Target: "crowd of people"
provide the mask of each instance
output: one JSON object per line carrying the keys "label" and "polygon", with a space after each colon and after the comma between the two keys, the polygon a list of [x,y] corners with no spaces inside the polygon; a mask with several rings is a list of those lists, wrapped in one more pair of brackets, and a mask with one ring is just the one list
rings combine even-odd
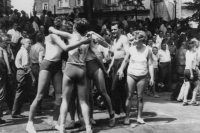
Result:
{"label": "crowd of people", "polygon": [[[115,127],[115,114],[119,114],[124,111],[125,115],[124,125],[130,125],[130,115],[133,96],[137,95],[137,123],[141,124],[145,124],[142,114],[144,103],[143,96],[145,93],[150,96],[156,98],[161,98],[158,94],[164,91],[172,91],[171,86],[172,82],[178,82],[171,96],[171,99],[180,102],[185,106],[190,104],[195,106],[199,105],[196,98],[199,90],[199,83],[200,77],[199,68],[200,54],[199,39],[199,34],[184,24],[179,21],[175,21],[167,22],[161,19],[153,19],[151,22],[147,17],[144,21],[124,18],[123,20],[116,18],[113,20],[98,18],[94,20],[93,28],[91,31],[91,25],[85,18],[60,16],[53,18],[51,12],[43,11],[43,15],[38,18],[36,10],[30,18],[29,18],[24,11],[19,12],[16,9],[8,14],[1,16],[0,23],[0,125],[7,122],[2,119],[5,101],[10,109],[12,118],[22,118],[27,116],[20,115],[24,103],[30,103],[29,117],[26,129],[27,133],[36,133],[33,123],[35,115],[43,115],[42,101],[43,101],[52,85],[54,90],[53,95],[55,100],[54,104],[52,126],[61,133],[65,133],[67,115],[69,111],[71,121],[70,128],[75,127],[75,116],[76,112],[79,119],[82,125],[81,129],[89,133],[93,133],[92,124],[97,124],[93,118],[93,90],[96,89],[100,92],[109,113],[109,127]],[[188,97],[193,99],[188,103]]]}

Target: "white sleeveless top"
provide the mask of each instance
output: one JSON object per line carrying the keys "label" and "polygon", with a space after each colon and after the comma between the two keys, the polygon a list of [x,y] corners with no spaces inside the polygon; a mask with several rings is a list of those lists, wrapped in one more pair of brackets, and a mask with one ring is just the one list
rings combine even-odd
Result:
{"label": "white sleeveless top", "polygon": [[148,72],[147,58],[148,56],[149,50],[147,46],[143,44],[146,47],[143,53],[139,53],[137,50],[135,45],[131,47],[130,48],[130,55],[131,55],[129,63],[128,70],[127,69],[128,74],[130,74],[136,76],[145,76]]}
{"label": "white sleeveless top", "polygon": [[56,44],[52,44],[46,41],[45,42],[46,47],[45,50],[45,55],[44,59],[51,61],[52,61],[56,62],[61,60],[61,55],[63,51],[63,49],[59,46]]}
{"label": "white sleeveless top", "polygon": [[[78,65],[85,66],[85,61],[88,51],[88,49],[90,45],[84,45],[84,44],[74,49],[69,51],[68,54],[68,58],[67,63],[72,64]],[[80,41],[83,37],[80,35],[78,35],[77,38],[74,38],[76,39],[71,41]],[[70,41],[69,44],[70,46]]]}

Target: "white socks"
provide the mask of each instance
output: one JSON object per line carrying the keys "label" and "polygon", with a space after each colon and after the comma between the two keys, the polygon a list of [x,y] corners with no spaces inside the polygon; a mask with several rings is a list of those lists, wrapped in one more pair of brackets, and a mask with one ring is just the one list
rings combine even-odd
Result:
{"label": "white socks", "polygon": [[87,132],[92,130],[91,127],[91,125],[87,125],[86,128],[86,130]]}
{"label": "white socks", "polygon": [[28,121],[27,126],[33,126],[33,122],[32,121]]}

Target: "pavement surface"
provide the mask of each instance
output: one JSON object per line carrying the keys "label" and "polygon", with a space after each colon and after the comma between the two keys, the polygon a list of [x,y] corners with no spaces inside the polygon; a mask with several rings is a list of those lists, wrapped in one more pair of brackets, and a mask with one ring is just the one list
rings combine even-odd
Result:
{"label": "pavement surface", "polygon": [[[108,127],[109,120],[108,118],[109,116],[107,112],[96,109],[94,113],[94,118],[97,123],[94,127],[94,133],[200,133],[200,106],[183,106],[182,103],[178,103],[170,100],[171,93],[164,93],[158,93],[162,98],[155,98],[145,95],[145,102],[143,114],[144,120],[147,123],[143,125],[138,125],[136,123],[136,114],[137,116],[136,107],[136,98],[133,99],[133,105],[131,117],[131,122],[136,125],[133,129],[132,127],[123,125],[125,114],[116,115],[116,126],[112,128]],[[48,123],[51,121],[52,117],[51,117],[53,105],[53,101],[48,99],[43,102],[43,107],[45,108],[44,115],[36,117],[34,123],[38,133],[59,133],[55,130],[52,130],[50,125]],[[25,129],[28,118],[18,119],[12,119],[10,115],[4,115],[3,119],[8,121],[8,123],[0,126],[0,133],[26,133]],[[77,123],[76,126],[78,128],[67,130],[67,133],[76,133],[80,132],[85,133],[78,130],[79,125]],[[24,109],[22,114],[28,116],[29,105],[27,104],[22,108]],[[69,115],[68,116],[68,120],[70,120]],[[200,100],[199,96],[197,100]]]}

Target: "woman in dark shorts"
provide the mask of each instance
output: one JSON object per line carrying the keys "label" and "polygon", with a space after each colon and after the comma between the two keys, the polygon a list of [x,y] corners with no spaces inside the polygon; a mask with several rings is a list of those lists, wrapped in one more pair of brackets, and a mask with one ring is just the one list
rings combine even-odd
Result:
{"label": "woman in dark shorts", "polygon": [[146,77],[149,72],[150,76],[150,83],[149,81],[150,86],[152,86],[154,82],[154,79],[152,53],[151,49],[148,48],[144,43],[147,37],[144,31],[137,31],[138,33],[136,36],[136,40],[135,44],[137,45],[134,45],[129,48],[129,52],[127,53],[121,66],[119,70],[118,71],[119,79],[123,79],[121,78],[124,77],[124,72],[123,72],[125,68],[129,61],[129,63],[127,73],[127,86],[129,91],[128,96],[126,102],[126,117],[124,123],[124,124],[129,125],[130,123],[130,118],[129,120],[131,108],[132,98],[134,94],[135,89],[137,89],[137,99],[138,105],[137,123],[141,124],[145,124],[144,120],[142,118],[142,114],[144,102],[143,99],[144,89],[146,88],[146,84],[147,80]]}
{"label": "woman in dark shorts", "polygon": [[[86,43],[83,43],[88,45],[84,45],[80,46],[79,47],[68,52],[68,58],[64,72],[63,79],[63,89],[62,102],[60,112],[60,133],[65,133],[65,123],[68,111],[70,101],[73,89],[74,89],[74,85],[76,85],[79,101],[81,108],[82,113],[86,127],[86,132],[88,133],[92,133],[93,131],[91,128],[90,122],[89,107],[87,101],[88,101],[88,97],[89,91],[87,87],[86,74],[86,70],[85,59],[89,48],[91,43],[91,39],[84,42]],[[88,21],[83,18],[81,18],[76,20],[73,29],[73,34],[72,34],[65,32],[59,31],[53,28],[50,29],[51,31],[52,32],[68,39],[69,45],[73,45],[71,44],[80,40],[86,35],[89,25]],[[67,46],[61,48],[64,49],[62,50],[66,51],[65,48]]]}
{"label": "woman in dark shorts", "polygon": [[26,130],[29,133],[36,133],[36,132],[33,125],[33,121],[36,111],[38,105],[41,101],[44,96],[45,92],[45,89],[47,89],[51,79],[55,90],[56,96],[53,119],[53,127],[54,125],[56,129],[59,130],[58,122],[60,106],[62,101],[61,94],[62,96],[62,81],[63,77],[61,68],[62,66],[61,54],[62,54],[64,48],[64,51],[68,51],[73,49],[79,46],[83,43],[87,42],[87,39],[82,41],[77,41],[70,45],[66,45],[61,39],[60,37],[54,34],[51,34],[45,38],[46,50],[45,57],[41,64],[39,76],[39,79],[37,95],[30,108],[29,120],[27,125]]}
{"label": "woman in dark shorts", "polygon": [[193,39],[188,42],[188,49],[186,53],[186,61],[185,65],[186,64],[184,72],[185,87],[184,94],[183,106],[184,106],[188,105],[188,101],[187,98],[190,87],[191,82],[192,83],[194,84],[193,97],[191,103],[191,104],[196,106],[197,105],[199,104],[196,101],[196,97],[199,85],[199,81],[197,71],[198,70],[197,65],[197,55],[196,48],[197,44],[195,40]]}
{"label": "woman in dark shorts", "polygon": [[[98,45],[101,45],[105,47],[108,47],[108,45],[104,40],[102,37],[95,33],[94,34],[93,32],[92,37],[94,40],[94,47],[90,48],[88,51],[86,59],[87,77],[89,81],[94,80],[93,81],[93,82],[96,87],[100,92],[103,97],[107,107],[110,117],[109,126],[112,127],[115,125],[115,114],[112,108],[111,100],[108,94],[107,94],[105,81],[104,74],[105,73],[106,73],[105,67],[104,67],[103,63],[99,57],[99,53],[97,50]],[[90,103],[93,103],[92,100],[92,91],[90,88]],[[93,106],[94,105],[90,104],[91,107],[90,108],[91,112],[90,113],[92,119],[93,108]],[[90,84],[87,86],[89,87]],[[91,82],[87,82],[89,83]],[[92,120],[93,122],[93,119]]]}

